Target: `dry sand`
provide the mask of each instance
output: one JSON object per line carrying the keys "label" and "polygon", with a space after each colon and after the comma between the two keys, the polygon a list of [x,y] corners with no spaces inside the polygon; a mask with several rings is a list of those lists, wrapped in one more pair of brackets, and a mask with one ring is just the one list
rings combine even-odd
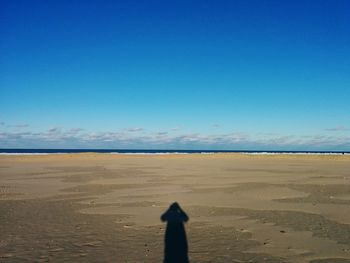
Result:
{"label": "dry sand", "polygon": [[350,156],[276,155],[214,154],[210,155],[122,155],[89,153],[39,156],[0,156],[0,262],[162,262],[165,225],[159,220],[160,216],[173,201],[178,201],[190,218],[186,228],[191,262],[350,262]]}

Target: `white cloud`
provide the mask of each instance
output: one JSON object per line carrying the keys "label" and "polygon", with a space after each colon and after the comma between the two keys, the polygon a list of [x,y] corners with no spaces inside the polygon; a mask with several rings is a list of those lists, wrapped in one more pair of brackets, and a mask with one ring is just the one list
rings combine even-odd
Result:
{"label": "white cloud", "polygon": [[73,128],[68,131],[71,133],[75,133],[73,134],[78,133],[79,133],[85,130],[81,128]]}
{"label": "white cloud", "polygon": [[133,127],[135,128],[130,128],[126,129],[126,131],[131,132],[140,132],[144,130],[143,128],[137,127]]}
{"label": "white cloud", "polygon": [[337,132],[342,131],[350,131],[350,128],[348,128],[344,126],[338,126],[336,127],[325,129],[327,131]]}
{"label": "white cloud", "polygon": [[160,131],[162,132],[157,132],[156,135],[161,136],[169,135],[168,134],[168,132],[166,131]]}
{"label": "white cloud", "polygon": [[21,147],[42,147],[93,148],[97,147],[104,148],[152,148],[203,149],[253,149],[257,150],[261,149],[314,150],[350,150],[350,137],[342,136],[316,135],[301,136],[291,135],[260,136],[262,134],[253,135],[239,132],[220,134],[185,133],[175,135],[165,131],[143,134],[142,136],[133,132],[117,131],[95,132],[88,132],[80,128],[69,129],[67,130],[57,127],[55,127],[43,132],[0,132],[0,148]]}
{"label": "white cloud", "polygon": [[[8,125],[7,126],[7,127],[21,129],[30,127],[29,126],[29,124],[23,123],[18,123],[20,124]],[[3,126],[6,124],[3,122],[1,123],[0,124],[2,126]]]}
{"label": "white cloud", "polygon": [[180,131],[181,129],[181,127],[179,126],[177,126],[170,129],[172,131]]}
{"label": "white cloud", "polygon": [[52,133],[56,133],[61,131],[61,128],[59,127],[53,127],[47,130],[49,131],[47,132]]}

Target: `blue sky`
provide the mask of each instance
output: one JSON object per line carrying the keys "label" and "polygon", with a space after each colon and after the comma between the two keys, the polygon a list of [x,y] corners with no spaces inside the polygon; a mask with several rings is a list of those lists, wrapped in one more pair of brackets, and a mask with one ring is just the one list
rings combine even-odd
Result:
{"label": "blue sky", "polygon": [[293,1],[106,1],[29,1],[5,0],[0,2],[0,147],[69,148],[150,148],[205,149],[316,150],[350,150],[350,2],[346,0],[328,1],[317,0]]}

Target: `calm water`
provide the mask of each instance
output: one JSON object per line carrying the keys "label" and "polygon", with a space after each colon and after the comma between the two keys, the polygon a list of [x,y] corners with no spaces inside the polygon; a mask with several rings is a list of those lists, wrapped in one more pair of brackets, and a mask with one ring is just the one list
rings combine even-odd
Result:
{"label": "calm water", "polygon": [[235,153],[258,154],[335,154],[339,155],[344,154],[350,154],[350,152],[346,152],[328,151],[330,152],[322,151],[259,151],[249,150],[245,151],[239,150],[166,150],[144,149],[0,149],[0,154],[5,155],[10,154],[8,155],[35,154],[53,154],[76,153],[85,153],[89,152],[98,153],[108,153],[131,154],[191,154],[198,153],[202,154],[223,153]]}

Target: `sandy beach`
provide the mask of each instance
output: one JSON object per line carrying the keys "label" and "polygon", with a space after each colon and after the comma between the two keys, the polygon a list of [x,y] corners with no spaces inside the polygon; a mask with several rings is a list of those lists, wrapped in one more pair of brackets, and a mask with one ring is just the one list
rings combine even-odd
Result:
{"label": "sandy beach", "polygon": [[336,262],[350,262],[350,155],[256,155],[242,154],[132,155],[87,153],[28,156],[0,156],[0,262],[163,262],[165,224],[159,218],[173,202],[177,201],[190,218],[186,225],[189,262]]}

